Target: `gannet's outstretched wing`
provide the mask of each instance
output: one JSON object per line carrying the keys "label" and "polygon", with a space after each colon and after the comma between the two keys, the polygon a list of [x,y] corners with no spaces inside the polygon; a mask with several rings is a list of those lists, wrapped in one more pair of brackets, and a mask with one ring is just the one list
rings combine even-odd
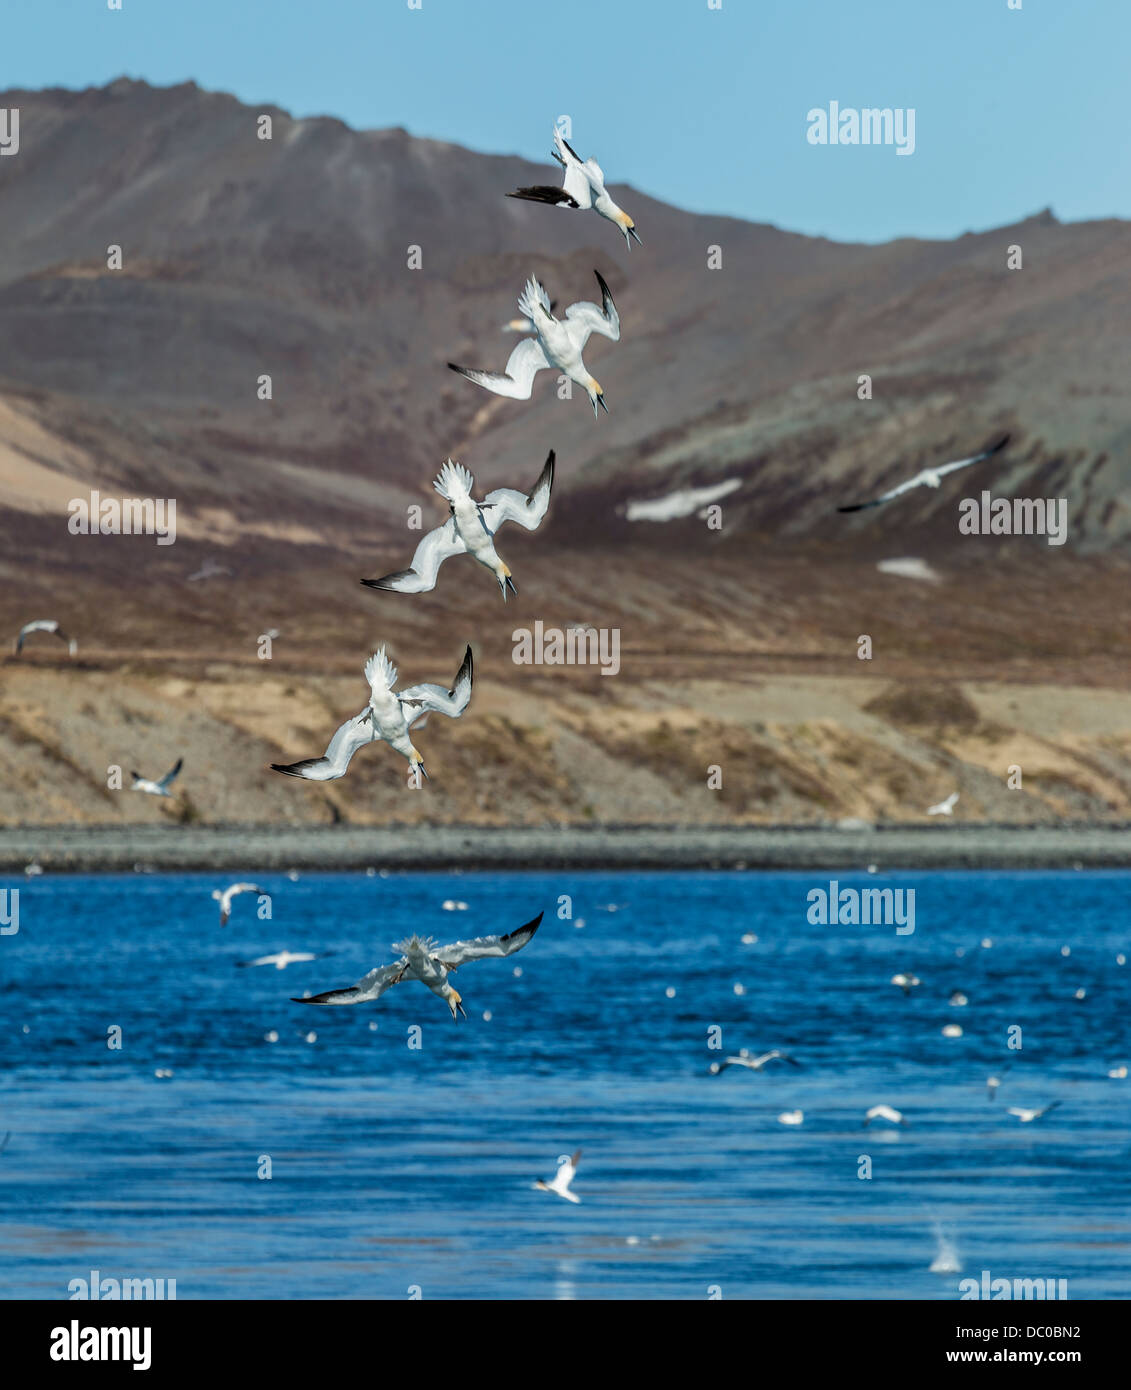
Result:
{"label": "gannet's outstretched wing", "polygon": [[77,651],[77,641],[64,632],[61,628],[57,620],[33,620],[22,627],[17,637],[14,651],[19,654],[26,639],[31,633],[41,631],[55,635],[68,645],[69,655],[74,656]]}
{"label": "gannet's outstretched wing", "polygon": [[368,707],[357,716],[345,722],[333,735],[323,757],[303,760],[289,765],[271,764],[272,769],[284,774],[309,780],[322,781],[334,780],[344,774],[355,752],[378,738]]}
{"label": "gannet's outstretched wing", "polygon": [[583,350],[591,334],[596,332],[614,341],[620,340],[620,318],[606,282],[598,271],[594,271],[602,292],[602,308],[584,300],[570,305],[565,312],[565,322],[571,341],[578,350]]}
{"label": "gannet's outstretched wing", "polygon": [[159,788],[167,789],[179,774],[183,765],[183,757],[178,759],[176,763],[156,784]]}
{"label": "gannet's outstretched wing", "polygon": [[454,519],[450,518],[444,525],[427,534],[418,545],[409,569],[391,573],[375,580],[361,580],[362,585],[378,589],[414,593],[430,591],[434,588],[439,567],[446,559],[466,552],[466,545],[456,531]]}
{"label": "gannet's outstretched wing", "polygon": [[537,338],[528,338],[516,345],[509,358],[504,373],[500,374],[468,368],[449,362],[448,367],[496,394],[517,399],[530,399],[534,378],[539,371],[548,368],[550,364]]}
{"label": "gannet's outstretched wing", "polygon": [[438,684],[424,683],[409,687],[397,693],[406,722],[410,726],[427,713],[436,712],[455,718],[462,714],[470,700],[473,682],[472,648],[468,647],[452,688],[448,691]]}
{"label": "gannet's outstretched wing", "polygon": [[372,970],[354,986],[330,991],[308,998],[292,999],[292,1002],[323,1005],[351,1005],[375,1000],[401,977],[408,963],[406,956],[392,963]]}
{"label": "gannet's outstretched wing", "polygon": [[507,956],[520,949],[529,942],[537,930],[544,914],[540,913],[537,918],[506,935],[497,935],[479,938],[464,942],[457,942],[441,947],[433,953],[442,963],[452,968],[476,959]]}
{"label": "gannet's outstretched wing", "polygon": [[500,488],[487,494],[480,508],[480,513],[489,530],[493,533],[506,521],[514,521],[529,530],[536,529],[545,516],[548,507],[554,474],[555,452],[551,450],[541,473],[529,494],[524,495],[516,489]]}

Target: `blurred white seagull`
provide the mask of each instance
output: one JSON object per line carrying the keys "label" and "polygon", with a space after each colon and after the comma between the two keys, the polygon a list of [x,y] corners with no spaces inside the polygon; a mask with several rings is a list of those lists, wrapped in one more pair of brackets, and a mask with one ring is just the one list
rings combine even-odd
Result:
{"label": "blurred white seagull", "polygon": [[579,1204],[581,1199],[569,1189],[574,1177],[581,1154],[580,1148],[572,1155],[563,1155],[559,1157],[557,1173],[553,1179],[548,1182],[538,1180],[533,1183],[533,1190],[551,1192],[568,1201]]}
{"label": "blurred white seagull", "polygon": [[344,775],[355,752],[373,741],[384,741],[408,760],[411,767],[427,777],[421,753],[414,746],[409,732],[414,723],[421,722],[433,711],[455,719],[462,714],[470,701],[473,679],[472,651],[469,645],[451,690],[435,684],[418,684],[396,693],[397,668],[388,660],[384,646],[368,660],[364,672],[372,690],[369,703],[361,713],[342,724],[332,737],[324,755],[287,765],[271,764],[272,769],[289,776],[318,781],[334,780]]}
{"label": "blurred white seagull", "polygon": [[505,196],[583,210],[590,208],[619,228],[630,251],[632,239],[642,244],[635,230],[634,220],[617,205],[605,189],[604,172],[593,157],[583,162],[556,128],[553,133],[555,148],[550,154],[564,169],[563,187],[543,185],[523,187]]}
{"label": "blurred white seagull", "polygon": [[955,805],[959,799],[959,792],[953,792],[941,802],[933,805],[927,808],[927,814],[932,816],[941,815],[952,816]]}
{"label": "blurred white seagull", "polygon": [[219,903],[220,917],[219,923],[220,927],[224,927],[230,918],[232,901],[235,896],[245,892],[254,892],[261,895],[264,890],[254,883],[246,882],[237,882],[222,890],[217,889],[212,891],[211,897]]}
{"label": "blurred white seagull", "polygon": [[20,653],[27,637],[32,633],[41,631],[53,634],[68,645],[68,653],[72,657],[77,653],[78,645],[76,640],[65,633],[61,628],[57,620],[35,620],[23,625],[17,637],[14,648],[16,655]]}
{"label": "blurred white seagull", "polygon": [[1039,1109],[1028,1109],[1021,1107],[1008,1107],[1008,1113],[1017,1117],[1021,1123],[1029,1123],[1041,1118],[1056,1108],[1062,1103],[1058,1100],[1054,1100],[1044,1107]]}
{"label": "blurred white seagull", "polygon": [[881,1119],[900,1126],[906,1122],[901,1112],[884,1104],[871,1107],[867,1112],[862,1127],[867,1127],[871,1121]]}
{"label": "blurred white seagull", "polygon": [[738,1056],[729,1056],[721,1062],[713,1062],[709,1069],[711,1073],[717,1075],[730,1066],[738,1066],[759,1072],[772,1061],[780,1060],[798,1067],[802,1065],[788,1054],[776,1049],[756,1057],[750,1055],[747,1049],[740,1049]]}
{"label": "blurred white seagull", "polygon": [[985,460],[1000,452],[1008,442],[1010,437],[1008,433],[995,443],[976,455],[934,468],[926,469],[899,485],[876,498],[866,502],[839,507],[838,512],[853,512],[881,505],[919,486],[925,486],[936,489],[940,486],[942,477]]}
{"label": "blurred white seagull", "polygon": [[547,292],[535,278],[529,279],[518,302],[523,314],[530,319],[537,337],[523,339],[513,350],[503,373],[492,373],[448,363],[451,369],[498,395],[525,400],[531,397],[534,378],[539,371],[553,367],[584,388],[597,415],[598,404],[608,412],[602,387],[583,364],[582,353],[592,333],[596,332],[614,341],[620,338],[620,319],[608,287],[599,272],[594,271],[602,292],[602,308],[584,300],[567,306],[564,321],[554,317]]}
{"label": "blurred white seagull", "polygon": [[334,953],[330,952],[316,954],[307,952],[293,953],[286,950],[260,957],[253,960],[236,962],[238,967],[245,968],[274,965],[277,970],[284,970],[289,964],[307,962],[323,958]]}
{"label": "blurred white seagull", "polygon": [[486,958],[508,956],[528,944],[539,927],[543,913],[507,935],[495,935],[437,947],[432,937],[421,938],[416,934],[392,945],[392,949],[401,953],[398,960],[369,972],[355,986],[326,992],[309,998],[292,1000],[300,1003],[322,1005],[351,1005],[375,1001],[389,988],[405,979],[420,981],[448,1004],[453,1019],[464,1013],[461,996],[448,982],[449,973],[468,962]]}
{"label": "blurred white seagull", "polygon": [[179,774],[183,765],[183,758],[178,758],[176,763],[158,782],[143,777],[135,771],[131,773],[132,781],[131,790],[148,794],[170,798],[171,794],[168,789],[171,784]]}
{"label": "blurred white seagull", "polygon": [[410,568],[372,580],[361,580],[364,586],[407,593],[425,592],[434,589],[439,567],[449,557],[469,553],[496,576],[505,602],[508,590],[517,593],[509,568],[496,553],[494,537],[500,525],[511,520],[529,530],[535,530],[546,515],[553,481],[555,453],[550,451],[542,472],[528,495],[505,487],[489,492],[482,502],[476,502],[471,495],[474,479],[467,469],[448,459],[433,486],[449,503],[449,520],[425,536],[418,545]]}

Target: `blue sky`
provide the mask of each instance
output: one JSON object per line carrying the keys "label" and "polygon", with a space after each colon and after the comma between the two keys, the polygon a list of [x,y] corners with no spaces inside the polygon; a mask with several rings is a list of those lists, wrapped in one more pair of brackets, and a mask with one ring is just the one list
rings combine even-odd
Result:
{"label": "blue sky", "polygon": [[[1131,0],[1025,0],[1016,12],[1003,0],[723,0],[719,11],[698,0],[431,0],[410,12],[407,0],[123,0],[122,12],[109,12],[103,0],[24,0],[3,7],[0,87],[89,86],[126,74],[161,85],[190,79],[253,103],[273,102],[300,116],[331,114],[361,128],[395,125],[492,153],[517,153],[546,163],[553,120],[569,113],[579,153],[596,155],[608,175],[689,210],[730,214],[844,240],[882,241],[900,235],[944,237],[1014,222],[1049,205],[1062,220],[1131,215],[1131,133],[1124,112],[1131,44]],[[844,106],[915,108],[916,150],[909,158],[888,147],[816,147],[806,142],[807,112],[835,100]]]}

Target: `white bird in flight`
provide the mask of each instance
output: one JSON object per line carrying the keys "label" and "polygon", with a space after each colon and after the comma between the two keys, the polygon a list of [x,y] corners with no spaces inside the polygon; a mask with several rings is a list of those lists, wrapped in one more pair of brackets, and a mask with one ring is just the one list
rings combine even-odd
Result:
{"label": "white bird in flight", "polygon": [[872,1120],[884,1120],[897,1125],[906,1124],[904,1117],[901,1112],[884,1104],[880,1104],[870,1108],[867,1112],[862,1127],[867,1127]]}
{"label": "white bird in flight", "polygon": [[1044,1107],[1039,1109],[1028,1109],[1020,1107],[1008,1107],[1008,1113],[1017,1117],[1021,1123],[1029,1123],[1039,1119],[1056,1108],[1062,1103],[1058,1100],[1054,1100]]}
{"label": "white bird in flight", "polygon": [[531,397],[534,378],[539,371],[553,367],[584,388],[592,404],[595,418],[599,405],[608,412],[602,387],[584,365],[582,353],[592,333],[596,332],[614,341],[620,338],[620,319],[608,287],[599,272],[594,271],[602,292],[602,308],[584,300],[567,306],[564,321],[554,317],[546,291],[534,277],[529,280],[518,302],[523,314],[529,318],[537,336],[523,339],[513,350],[503,373],[492,373],[448,363],[451,369],[498,395],[525,400]]}
{"label": "white bird in flight", "polygon": [[570,1189],[581,1154],[580,1148],[572,1155],[563,1155],[559,1157],[556,1176],[548,1182],[537,1180],[532,1186],[536,1190],[551,1192],[566,1200],[578,1204],[581,1199],[575,1194]]}
{"label": "white bird in flight", "polygon": [[892,977],[890,983],[901,988],[905,996],[908,996],[912,988],[917,987],[921,984],[921,979],[912,972],[903,972],[897,974]]}
{"label": "white bird in flight", "polygon": [[135,771],[131,773],[132,781],[131,790],[169,798],[171,794],[168,789],[171,784],[179,774],[183,765],[183,757],[178,759],[176,763],[160,780],[156,781],[143,777]]}
{"label": "white bird in flight", "polygon": [[952,792],[944,801],[935,804],[927,808],[927,814],[932,816],[937,815],[942,815],[951,816],[955,806],[959,799],[959,792]]}
{"label": "white bird in flight", "polygon": [[307,962],[323,958],[334,953],[328,952],[317,954],[306,952],[294,953],[284,950],[275,953],[262,956],[253,960],[236,962],[237,966],[243,968],[274,965],[277,970],[284,970],[289,964]]}
{"label": "white bird in flight", "polygon": [[997,1069],[996,1073],[988,1077],[986,1082],[987,1092],[987,1099],[991,1101],[995,1099],[997,1089],[1001,1086],[1003,1077],[1007,1074],[1010,1069],[1011,1063],[1007,1063]]}
{"label": "white bird in flight", "polygon": [[544,185],[523,187],[505,196],[583,210],[590,208],[619,228],[630,251],[632,239],[642,244],[635,230],[634,220],[617,205],[606,190],[603,171],[593,157],[583,162],[556,127],[553,133],[555,148],[550,154],[564,169],[563,187]]}
{"label": "white bird in flight", "polygon": [[254,883],[246,882],[237,882],[222,890],[217,889],[212,891],[211,897],[219,903],[220,917],[219,923],[220,927],[224,927],[230,918],[232,901],[235,896],[245,892],[254,892],[261,895],[264,890]]}
{"label": "white bird in flight", "polygon": [[802,1066],[791,1055],[776,1049],[755,1057],[750,1055],[748,1049],[740,1049],[739,1055],[726,1057],[722,1062],[713,1062],[709,1069],[712,1074],[719,1074],[730,1066],[741,1066],[758,1073],[772,1061],[779,1060],[798,1067]]}
{"label": "white bird in flight", "polygon": [[71,657],[76,655],[78,647],[77,640],[71,637],[62,630],[57,620],[35,620],[25,624],[21,629],[16,639],[14,650],[17,655],[20,653],[27,637],[32,633],[41,631],[53,634],[68,645],[68,652]]}
{"label": "white bird in flight", "polygon": [[441,685],[424,683],[396,692],[397,668],[387,659],[384,646],[367,661],[364,672],[372,690],[369,703],[361,713],[342,724],[332,737],[324,755],[287,765],[271,764],[272,769],[286,775],[318,781],[334,780],[344,775],[355,752],[373,741],[383,741],[407,759],[411,767],[427,777],[421,753],[414,746],[410,734],[411,727],[434,711],[455,719],[464,712],[470,700],[473,681],[472,651],[469,645],[452,688],[446,691]]}
{"label": "white bird in flight", "polygon": [[543,913],[507,935],[494,935],[437,947],[432,937],[421,938],[416,934],[392,945],[392,949],[401,954],[395,962],[373,969],[352,987],[330,991],[305,999],[297,999],[292,1002],[321,1005],[351,1005],[375,1001],[389,988],[405,979],[420,981],[448,1004],[453,1020],[459,1013],[467,1017],[462,1007],[462,996],[448,982],[449,973],[468,962],[486,958],[509,956],[527,944],[539,928]]}
{"label": "white bird in flight", "polygon": [[360,581],[366,587],[409,593],[425,592],[434,589],[439,568],[447,558],[468,553],[495,575],[505,602],[508,590],[517,593],[510,570],[496,552],[494,536],[501,525],[512,520],[528,530],[535,530],[546,515],[553,481],[555,454],[551,449],[540,476],[528,494],[502,487],[487,494],[482,502],[476,502],[471,495],[474,479],[469,470],[448,459],[433,486],[449,503],[449,518],[443,525],[427,534],[418,545],[410,569],[390,573],[378,579]]}
{"label": "white bird in flight", "polygon": [[1010,437],[1008,433],[995,443],[976,455],[934,468],[926,469],[876,498],[866,502],[841,506],[837,510],[842,513],[853,512],[881,505],[919,486],[925,486],[935,489],[939,488],[942,477],[985,460],[1000,452],[1008,442]]}

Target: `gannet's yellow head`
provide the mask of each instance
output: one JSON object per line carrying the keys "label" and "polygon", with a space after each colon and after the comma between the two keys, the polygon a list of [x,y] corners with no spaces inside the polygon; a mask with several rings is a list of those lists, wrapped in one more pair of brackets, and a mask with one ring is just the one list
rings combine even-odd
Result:
{"label": "gannet's yellow head", "polygon": [[451,986],[445,987],[445,997],[449,1005],[453,1021],[457,1016],[457,1011],[466,1018],[466,1015],[462,1007],[462,996]]}
{"label": "gannet's yellow head", "polygon": [[633,240],[642,245],[642,243],[635,229],[635,222],[627,213],[620,211],[617,216],[616,220],[621,227],[626,239],[626,244],[631,250],[631,241]]}
{"label": "gannet's yellow head", "polygon": [[410,771],[414,773],[418,771],[428,781],[428,775],[424,767],[422,754],[412,745],[409,757]]}
{"label": "gannet's yellow head", "polygon": [[594,412],[595,419],[597,417],[598,405],[608,413],[608,408],[604,399],[604,390],[596,378],[590,377],[586,387]]}

